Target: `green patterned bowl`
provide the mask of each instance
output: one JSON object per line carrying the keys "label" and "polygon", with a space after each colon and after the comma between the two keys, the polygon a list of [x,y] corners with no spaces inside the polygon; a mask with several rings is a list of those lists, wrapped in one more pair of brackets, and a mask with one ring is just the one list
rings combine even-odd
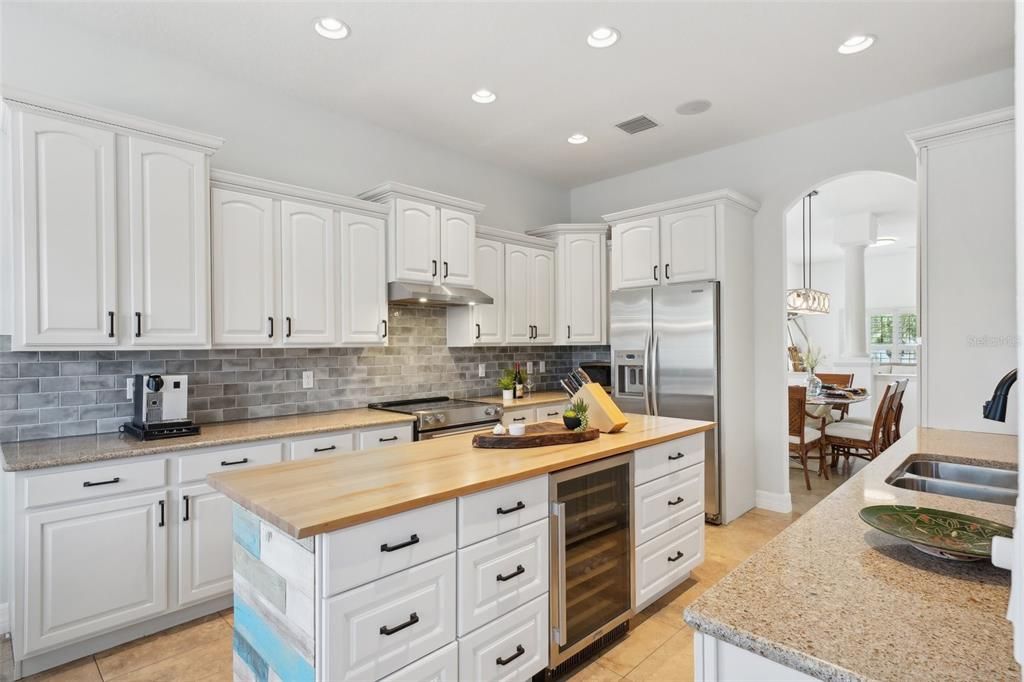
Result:
{"label": "green patterned bowl", "polygon": [[909,542],[920,551],[938,557],[960,561],[974,561],[991,558],[991,543],[994,536],[1012,537],[1012,528],[992,521],[958,513],[914,506],[888,505],[879,505],[862,508],[859,513],[861,519],[876,529]]}

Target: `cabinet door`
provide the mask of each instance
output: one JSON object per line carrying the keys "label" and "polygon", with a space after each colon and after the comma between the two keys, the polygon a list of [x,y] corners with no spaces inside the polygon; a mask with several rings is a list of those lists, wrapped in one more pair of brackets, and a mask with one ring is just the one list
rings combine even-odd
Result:
{"label": "cabinet door", "polygon": [[661,280],[663,284],[669,284],[714,279],[716,275],[716,240],[715,207],[710,206],[661,217],[661,252],[664,260]]}
{"label": "cabinet door", "polygon": [[281,201],[282,296],[284,321],[284,343],[293,345],[333,343],[335,338],[333,254],[333,213],[330,209],[287,201]]}
{"label": "cabinet door", "polygon": [[386,225],[384,219],[351,214],[342,214],[340,227],[337,292],[341,299],[340,342],[367,345],[387,344],[386,329],[387,321],[386,232]]}
{"label": "cabinet door", "polygon": [[17,248],[15,275],[17,321],[13,323],[22,346],[54,345],[101,346],[118,344],[116,273],[117,212],[116,207],[115,135],[110,132],[20,112],[17,116],[15,168],[15,241]]}
{"label": "cabinet door", "polygon": [[505,278],[506,342],[514,344],[532,343],[532,322],[530,318],[530,299],[529,286],[532,256],[532,249],[507,243],[505,247]]}
{"label": "cabinet door", "polygon": [[394,270],[391,274],[390,280],[431,283],[440,281],[440,272],[439,221],[437,208],[430,204],[400,198],[395,200],[393,229],[395,237],[392,246],[394,250]]}
{"label": "cabinet door", "polygon": [[571,234],[560,237],[558,256],[559,261],[558,274],[559,291],[557,339],[560,344],[604,343],[605,291],[604,273],[605,239],[597,234]]}
{"label": "cabinet door", "polygon": [[204,484],[180,488],[178,502],[178,604],[185,605],[229,593],[232,589],[233,572],[232,563],[232,504],[230,499]]}
{"label": "cabinet door", "polygon": [[115,629],[128,623],[162,613],[167,607],[167,531],[169,520],[164,491],[54,508],[25,515],[27,554],[25,593],[26,653]]}
{"label": "cabinet door", "polygon": [[494,299],[494,304],[473,306],[472,315],[473,325],[473,343],[479,345],[496,345],[504,342],[505,310],[505,258],[504,245],[500,242],[480,239],[476,241],[476,287]]}
{"label": "cabinet door", "polygon": [[612,290],[655,286],[660,284],[659,225],[657,218],[650,218],[618,224],[612,227]]}
{"label": "cabinet door", "polygon": [[441,283],[464,286],[473,286],[475,281],[475,238],[476,224],[474,215],[445,208],[441,208],[440,213]]}
{"label": "cabinet door", "polygon": [[554,293],[555,270],[554,253],[550,251],[534,249],[531,254],[531,268],[529,282],[530,316],[531,322],[534,326],[534,343],[554,343],[555,306]]}
{"label": "cabinet door", "polygon": [[129,172],[130,310],[132,315],[131,345],[205,345],[209,343],[209,244],[206,158],[203,153],[134,137],[128,140]]}
{"label": "cabinet door", "polygon": [[276,253],[274,231],[273,203],[272,199],[218,188],[211,192],[212,245],[213,343],[228,345],[270,345],[283,336],[283,330],[275,306],[275,293],[280,288],[275,276]]}

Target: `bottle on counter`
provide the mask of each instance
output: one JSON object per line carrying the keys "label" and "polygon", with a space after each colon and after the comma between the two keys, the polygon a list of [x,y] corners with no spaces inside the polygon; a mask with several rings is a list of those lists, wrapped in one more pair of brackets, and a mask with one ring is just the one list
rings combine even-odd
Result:
{"label": "bottle on counter", "polygon": [[514,396],[517,400],[523,398],[525,394],[522,374],[520,367],[520,363],[516,362],[515,364],[514,377],[515,383]]}

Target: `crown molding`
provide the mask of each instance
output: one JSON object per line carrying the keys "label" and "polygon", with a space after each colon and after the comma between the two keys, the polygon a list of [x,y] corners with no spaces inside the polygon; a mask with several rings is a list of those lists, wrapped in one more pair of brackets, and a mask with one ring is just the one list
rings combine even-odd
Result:
{"label": "crown molding", "polygon": [[421,188],[392,181],[388,181],[358,194],[359,199],[376,202],[385,202],[397,197],[410,198],[478,215],[485,208],[484,204],[463,199]]}
{"label": "crown molding", "polygon": [[386,217],[389,211],[385,205],[346,196],[222,170],[214,169],[210,173],[210,183],[212,187],[260,194],[272,198],[289,200],[296,199],[350,211],[354,211],[375,216]]}
{"label": "crown molding", "polygon": [[96,125],[127,134],[142,134],[198,150],[208,154],[216,152],[225,142],[223,138],[193,131],[135,116],[97,107],[43,95],[18,88],[3,86],[3,99],[5,104],[13,109],[41,113],[49,116]]}
{"label": "crown molding", "polygon": [[569,234],[600,234],[607,237],[610,231],[609,226],[605,223],[560,223],[532,229],[526,231],[526,234],[542,238],[553,239],[560,235]]}
{"label": "crown molding", "polygon": [[727,189],[723,189],[636,208],[603,215],[602,219],[610,223],[621,222],[627,220],[663,214],[684,209],[695,208],[721,202],[727,202],[755,214],[760,208],[760,202],[740,193]]}
{"label": "crown molding", "polygon": [[995,110],[913,130],[906,133],[906,138],[917,152],[923,147],[955,140],[982,133],[988,133],[1006,126],[1012,126],[1015,118],[1013,106]]}
{"label": "crown molding", "polygon": [[529,235],[525,233],[502,229],[478,224],[476,227],[476,236],[479,238],[485,238],[527,247],[553,250],[557,246],[555,242],[551,240]]}

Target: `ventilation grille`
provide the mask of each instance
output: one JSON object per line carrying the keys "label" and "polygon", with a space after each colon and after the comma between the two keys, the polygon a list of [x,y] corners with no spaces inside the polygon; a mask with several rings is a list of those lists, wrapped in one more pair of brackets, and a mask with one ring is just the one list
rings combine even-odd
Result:
{"label": "ventilation grille", "polygon": [[629,621],[627,620],[601,636],[564,661],[555,668],[542,671],[533,677],[533,682],[549,682],[566,678],[570,672],[589,662],[596,654],[624,636],[629,628]]}
{"label": "ventilation grille", "polygon": [[644,115],[640,115],[631,119],[616,124],[616,127],[625,132],[631,135],[659,126],[656,122]]}

